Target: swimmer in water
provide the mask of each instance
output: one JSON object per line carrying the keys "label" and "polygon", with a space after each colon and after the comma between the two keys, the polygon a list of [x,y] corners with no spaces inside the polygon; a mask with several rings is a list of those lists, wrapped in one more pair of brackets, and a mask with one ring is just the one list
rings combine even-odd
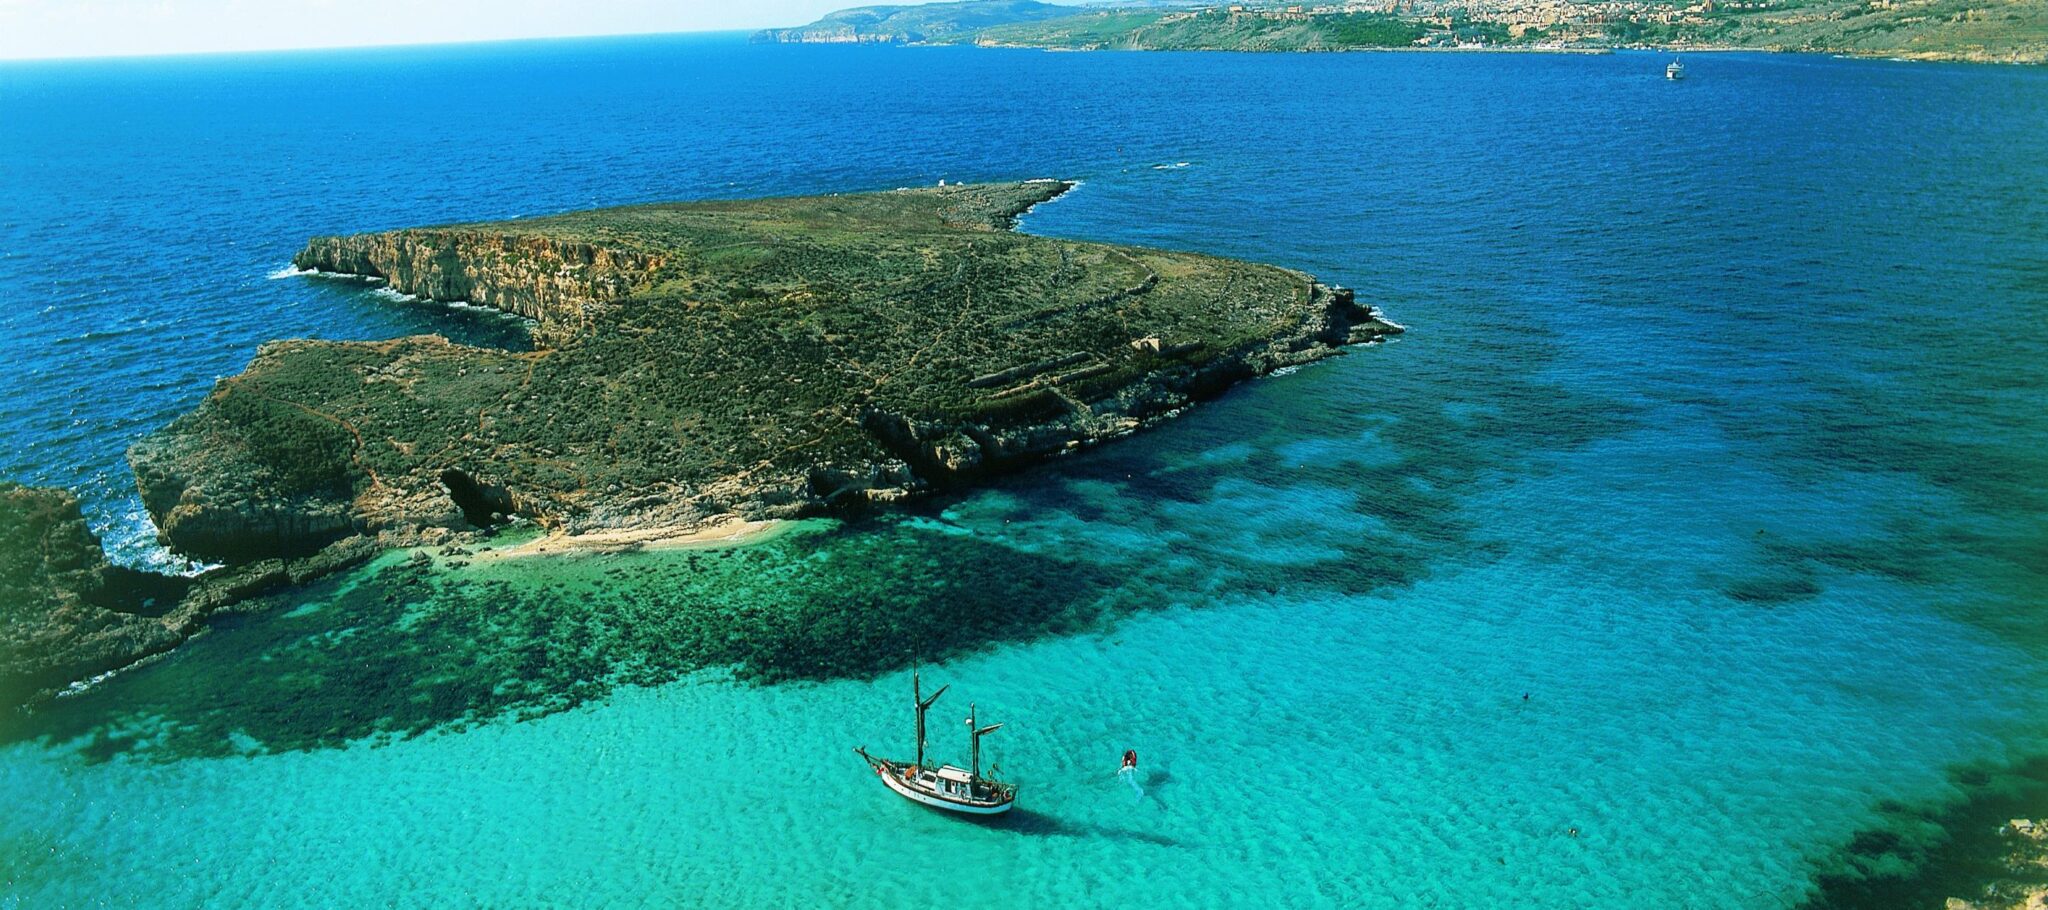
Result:
{"label": "swimmer in water", "polygon": [[1136,773],[1137,761],[1137,752],[1133,749],[1128,749],[1123,754],[1120,767],[1116,775],[1127,783],[1133,792],[1135,800],[1144,800],[1144,790],[1139,784]]}

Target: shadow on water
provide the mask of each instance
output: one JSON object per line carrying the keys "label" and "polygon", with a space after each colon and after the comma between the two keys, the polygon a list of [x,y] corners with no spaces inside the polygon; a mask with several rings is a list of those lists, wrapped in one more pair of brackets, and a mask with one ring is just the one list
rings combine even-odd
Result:
{"label": "shadow on water", "polygon": [[[0,742],[33,739],[74,746],[88,762],[124,755],[151,761],[375,744],[483,723],[533,719],[603,698],[619,685],[655,686],[705,668],[730,668],[742,683],[871,677],[907,666],[913,655],[939,661],[999,642],[1091,631],[1132,613],[1254,595],[1324,591],[1350,595],[1416,582],[1443,559],[1487,559],[1500,548],[1460,511],[1471,488],[1503,473],[1542,471],[1542,452],[1572,448],[1632,426],[1636,412],[1625,403],[1533,381],[1515,368],[1467,366],[1468,382],[1452,387],[1415,375],[1399,381],[1361,368],[1324,368],[1329,380],[1231,392],[1246,403],[1200,408],[1151,440],[1093,450],[978,493],[739,548],[479,563],[463,569],[390,563],[251,605],[166,657],[23,719],[0,720]],[[978,518],[955,522],[948,510],[993,502]],[[1242,449],[1242,459],[1211,464],[1210,452]],[[1262,521],[1277,506],[1303,512]]]}
{"label": "shadow on water", "polygon": [[254,605],[159,661],[32,715],[7,737],[77,742],[88,761],[130,752],[153,760],[334,747],[366,739],[387,740],[499,719],[531,719],[603,697],[618,685],[657,685],[706,667],[727,667],[747,682],[868,677],[906,665],[914,653],[937,660],[995,641],[1085,630],[1117,609],[1118,576],[1103,566],[892,523],[841,528],[739,549],[572,559],[556,563],[520,560],[458,570],[417,563],[387,565]]}
{"label": "shadow on water", "polygon": [[1847,527],[1822,514],[1772,533],[1758,531],[1751,560],[1755,574],[1725,583],[1723,592],[1740,603],[1770,606],[1806,599],[1823,591],[1826,574],[1856,574],[1904,585],[1937,585],[1970,578],[1971,596],[1940,599],[1935,609],[2040,654],[2048,654],[2048,633],[2034,608],[2048,581],[2048,483],[2048,436],[2038,422],[2014,420],[2013,396],[2037,395],[2048,378],[2037,352],[2022,338],[2009,338],[2010,346],[1982,344],[1981,328],[1967,319],[1938,321],[1914,337],[1929,356],[1901,357],[1880,338],[1892,329],[1886,319],[1830,324],[1826,330],[1847,334],[1792,369],[1791,394],[1757,401],[1722,402],[1703,408],[1724,434],[1796,489],[1851,492],[1874,487],[1891,491],[1878,502],[1855,501],[1840,511],[1861,520]]}
{"label": "shadow on water", "polygon": [[1103,838],[1171,847],[1181,846],[1181,841],[1152,832],[1090,823],[1068,821],[1055,816],[1023,808],[1014,808],[1003,815],[972,819],[973,823],[992,829],[1039,837],[1074,838]]}
{"label": "shadow on water", "polygon": [[1170,772],[1163,769],[1145,773],[1142,782],[1142,787],[1145,798],[1157,805],[1163,811],[1170,811],[1171,807],[1158,795],[1160,791],[1173,783],[1173,778]]}

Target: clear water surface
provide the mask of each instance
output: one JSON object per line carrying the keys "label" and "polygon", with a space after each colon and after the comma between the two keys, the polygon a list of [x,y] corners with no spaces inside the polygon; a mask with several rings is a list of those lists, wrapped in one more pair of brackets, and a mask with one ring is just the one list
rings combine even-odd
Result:
{"label": "clear water surface", "polygon": [[[1653,55],[1259,55],[761,47],[715,36],[0,66],[0,475],[78,489],[124,561],[159,564],[121,459],[125,445],[189,407],[274,337],[379,338],[434,330],[471,343],[519,344],[517,323],[277,274],[306,236],[664,199],[865,190],[952,180],[1070,177],[1082,188],[1026,217],[1024,230],[1274,261],[1350,285],[1413,331],[1396,342],[1241,388],[1165,427],[959,496],[853,522],[817,522],[749,548],[408,568],[398,557],[232,618],[172,655],[0,730],[0,907],[475,906],[1794,907],[1899,805],[1939,805],[1958,794],[1957,770],[2040,754],[2048,676],[2048,322],[2048,71],[1753,55],[1698,55],[1676,85]],[[1025,807],[1006,825],[963,824],[889,797],[850,749],[906,749],[910,653],[953,689],[935,716],[939,754],[959,760],[965,703],[1009,724],[988,742]],[[1112,775],[1124,748],[1141,752],[1140,794]]]}

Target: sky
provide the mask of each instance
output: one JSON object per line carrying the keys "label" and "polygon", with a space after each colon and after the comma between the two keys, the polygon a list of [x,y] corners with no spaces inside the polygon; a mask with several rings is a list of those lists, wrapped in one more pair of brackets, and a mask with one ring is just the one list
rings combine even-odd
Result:
{"label": "sky", "polygon": [[467,0],[0,0],[0,59],[113,56],[453,42],[525,38],[746,29],[804,24],[831,10],[863,4],[866,0]]}

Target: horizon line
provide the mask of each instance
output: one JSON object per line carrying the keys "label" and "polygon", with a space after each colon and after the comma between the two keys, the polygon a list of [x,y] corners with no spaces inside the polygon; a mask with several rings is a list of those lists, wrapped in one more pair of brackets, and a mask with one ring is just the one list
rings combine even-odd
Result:
{"label": "horizon line", "polygon": [[622,32],[441,40],[404,41],[364,44],[304,45],[237,49],[163,51],[143,51],[124,53],[30,56],[0,56],[0,64],[116,61],[310,53],[388,49],[408,49],[558,41],[748,34],[777,26],[761,26],[752,28]]}

